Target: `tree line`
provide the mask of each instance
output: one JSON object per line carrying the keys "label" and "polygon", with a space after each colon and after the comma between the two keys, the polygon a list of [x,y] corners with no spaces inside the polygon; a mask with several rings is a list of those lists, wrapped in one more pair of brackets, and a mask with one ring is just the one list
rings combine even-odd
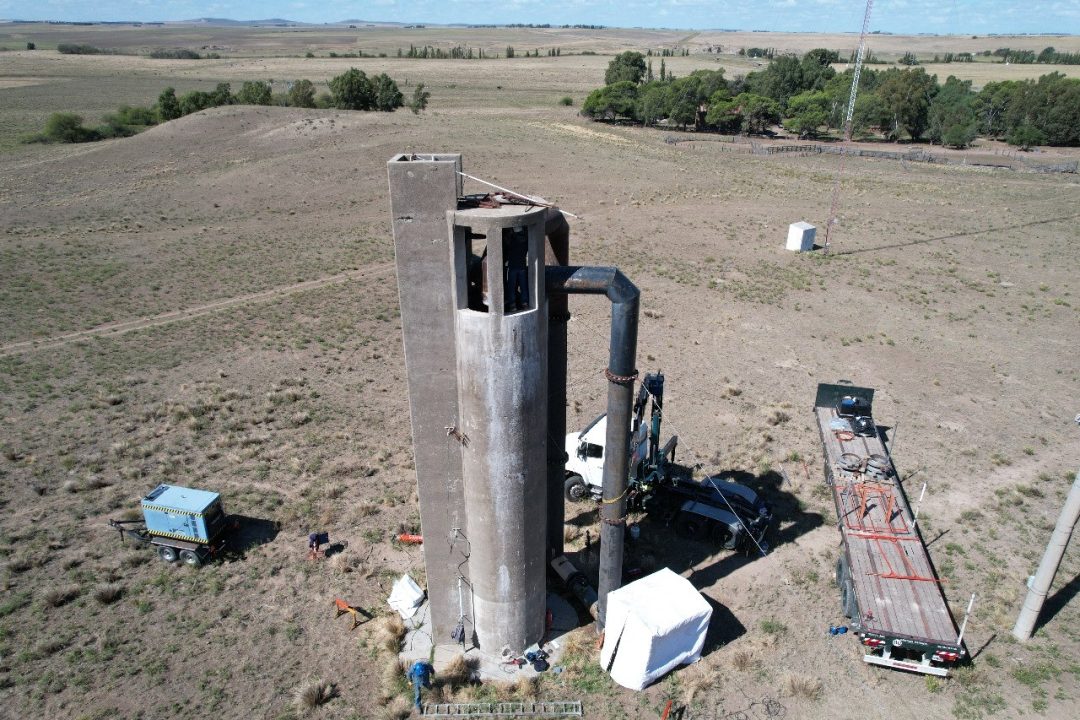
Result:
{"label": "tree line", "polygon": [[[133,135],[155,125],[206,109],[226,105],[276,105],[307,108],[334,108],[347,110],[392,112],[405,104],[405,99],[396,82],[384,73],[369,77],[361,70],[352,68],[328,81],[329,92],[316,95],[315,84],[305,78],[288,84],[285,93],[273,93],[271,81],[245,81],[234,94],[229,82],[218,83],[213,91],[193,90],[178,96],[173,87],[166,87],[160,94],[155,104],[148,107],[122,105],[116,112],[105,116],[103,123],[96,127],[85,127],[81,116],[68,112],[53,113],[47,120],[43,131],[27,138],[28,142],[86,142]],[[415,115],[426,108],[431,94],[422,83],[416,85],[408,106]]]}
{"label": "tree line", "polygon": [[[762,134],[777,124],[805,139],[841,130],[849,101],[854,70],[838,73],[830,66],[839,60],[837,52],[816,48],[803,56],[783,55],[775,57],[765,69],[727,81],[722,70],[699,70],[679,79],[662,68],[658,80],[640,52],[627,51],[610,61],[605,77],[605,86],[592,91],[582,105],[582,114],[597,120],[625,119],[651,126],[663,121],[676,127],[727,133]],[[949,76],[943,84],[920,67],[879,69],[863,68],[853,118],[853,133],[863,137],[880,136],[887,140],[925,140],[953,147],[967,147],[978,136],[1000,139],[1024,148],[1034,145],[1080,145],[1080,79],[1070,79],[1055,71],[1036,80],[990,82],[976,93],[969,82]]]}

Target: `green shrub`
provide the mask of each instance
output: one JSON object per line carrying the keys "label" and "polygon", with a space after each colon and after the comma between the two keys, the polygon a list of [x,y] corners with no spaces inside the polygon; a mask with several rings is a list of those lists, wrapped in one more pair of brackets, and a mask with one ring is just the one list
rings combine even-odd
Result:
{"label": "green shrub", "polygon": [[569,96],[565,96],[560,99],[559,104],[563,106],[573,106],[573,98]]}
{"label": "green shrub", "polygon": [[315,90],[314,84],[309,80],[303,79],[294,81],[288,91],[287,98],[288,105],[295,107],[312,108],[316,107]]}
{"label": "green shrub", "polygon": [[272,100],[272,90],[270,84],[264,81],[245,81],[242,85],[240,91],[235,95],[235,100],[238,104],[257,105],[270,105]]}
{"label": "green shrub", "polygon": [[116,112],[105,116],[105,124],[97,130],[103,137],[126,137],[137,133],[158,123],[158,112],[152,108],[123,105]]}
{"label": "green shrub", "polygon": [[35,50],[36,46],[34,42],[27,42],[26,45],[26,50]]}
{"label": "green shrub", "polygon": [[192,60],[202,59],[201,54],[186,48],[175,48],[171,49],[159,48],[149,52],[149,57],[155,59],[194,59]]}
{"label": "green shrub", "polygon": [[105,50],[91,45],[84,44],[61,43],[56,46],[59,53],[66,54],[107,54]]}
{"label": "green shrub", "polygon": [[1007,138],[1008,144],[1018,147],[1023,150],[1029,149],[1031,147],[1045,144],[1047,140],[1045,133],[1035,127],[1028,125],[1023,125],[1018,127],[1009,134]]}
{"label": "green shrub", "polygon": [[43,134],[47,140],[54,142],[75,143],[87,142],[97,139],[95,132],[82,126],[83,118],[75,113],[63,112],[54,113],[47,119]]}
{"label": "green shrub", "polygon": [[430,98],[430,92],[427,91],[424,83],[420,83],[415,86],[413,95],[409,105],[410,110],[415,114],[419,114],[419,112],[427,108],[428,102]]}

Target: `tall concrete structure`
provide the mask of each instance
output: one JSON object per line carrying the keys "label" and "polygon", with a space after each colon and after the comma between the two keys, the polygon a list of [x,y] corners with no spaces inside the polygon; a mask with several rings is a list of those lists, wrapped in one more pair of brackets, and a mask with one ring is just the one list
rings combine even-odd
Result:
{"label": "tall concrete structure", "polygon": [[[487,654],[518,653],[544,637],[547,563],[562,552],[566,367],[567,294],[604,294],[613,303],[608,368],[608,447],[629,447],[639,295],[636,287],[615,268],[569,267],[569,226],[557,209],[462,195],[460,154],[403,154],[390,159],[388,169],[402,325],[433,641],[445,645],[457,638]],[[607,592],[621,585],[623,534],[626,510],[627,454],[614,452],[605,456],[598,608],[602,627]]]}
{"label": "tall concrete structure", "polygon": [[543,637],[546,602],[546,533],[547,311],[544,287],[544,208],[512,205],[495,208],[471,208],[448,212],[453,248],[459,430],[467,439],[461,450],[476,632],[480,649],[488,653],[508,648],[517,654]]}
{"label": "tall concrete structure", "polygon": [[402,323],[432,625],[436,643],[449,643],[455,627],[462,624],[466,641],[493,655],[507,648],[517,654],[543,637],[545,616],[547,549],[547,301],[544,285],[546,208],[530,206],[471,207],[461,202],[460,155],[407,155],[395,156],[388,165]]}
{"label": "tall concrete structure", "polygon": [[449,287],[454,271],[447,228],[447,211],[455,209],[462,192],[460,154],[398,155],[387,163],[400,304],[413,436],[414,462],[417,477],[431,618],[436,642],[450,642],[450,634],[461,620],[465,626],[466,639],[474,635],[469,574],[470,545],[466,533],[460,442],[447,431],[458,423],[458,402],[454,299]]}

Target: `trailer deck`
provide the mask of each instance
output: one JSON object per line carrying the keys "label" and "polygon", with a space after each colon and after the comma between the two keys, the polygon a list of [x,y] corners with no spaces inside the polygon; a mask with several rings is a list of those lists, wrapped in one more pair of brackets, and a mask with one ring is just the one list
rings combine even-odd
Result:
{"label": "trailer deck", "polygon": [[939,664],[948,663],[965,655],[955,623],[940,584],[948,581],[937,577],[900,480],[876,424],[871,435],[862,436],[845,429],[834,402],[822,401],[821,391],[814,410],[824,447],[826,480],[832,492],[844,549],[837,574],[844,599],[843,603],[854,628],[868,647],[867,662],[946,676],[947,670]]}

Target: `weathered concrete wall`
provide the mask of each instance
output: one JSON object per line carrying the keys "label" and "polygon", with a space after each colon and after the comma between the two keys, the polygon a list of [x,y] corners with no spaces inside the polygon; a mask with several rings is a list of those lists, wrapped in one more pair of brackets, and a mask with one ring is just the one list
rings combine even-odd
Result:
{"label": "weathered concrete wall", "polygon": [[[544,636],[546,602],[547,432],[547,314],[543,275],[545,209],[505,207],[498,209],[470,209],[448,214],[451,228],[455,227],[455,278],[459,425],[470,440],[462,452],[462,459],[474,611],[478,644],[483,653],[500,654],[505,647],[518,654]],[[502,228],[528,227],[530,306],[520,310],[504,310]],[[485,311],[469,309],[465,288],[468,235],[461,228],[471,228],[473,236],[482,236],[487,249],[485,268],[491,306]]]}
{"label": "weathered concrete wall", "polygon": [[456,345],[454,335],[454,303],[451,280],[453,273],[445,213],[456,208],[461,189],[461,155],[455,154],[397,156],[388,162],[388,169],[400,306],[412,425],[415,462],[429,597],[435,642],[450,642],[450,634],[458,622],[463,604],[467,637],[473,633],[469,603],[469,544],[465,539],[465,515],[461,468],[461,445],[444,429],[457,423]]}

